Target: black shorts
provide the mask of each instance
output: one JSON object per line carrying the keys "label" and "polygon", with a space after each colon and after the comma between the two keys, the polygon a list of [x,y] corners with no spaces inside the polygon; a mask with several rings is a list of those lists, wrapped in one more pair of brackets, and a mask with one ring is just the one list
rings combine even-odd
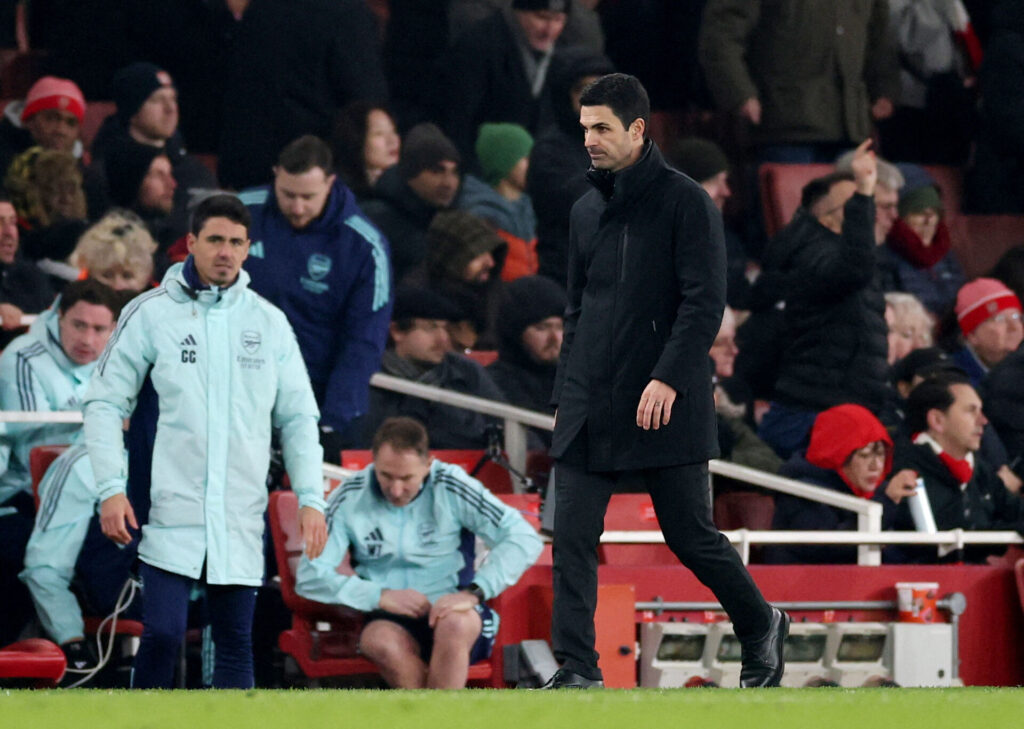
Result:
{"label": "black shorts", "polygon": [[[397,624],[406,630],[419,645],[421,658],[429,663],[433,645],[433,630],[429,625],[429,616],[414,618],[381,610],[374,610],[366,614],[365,625],[377,620],[387,620]],[[499,616],[485,604],[477,604],[474,608],[482,620],[482,630],[472,647],[469,661],[470,665],[490,657],[494,644],[499,623]]]}

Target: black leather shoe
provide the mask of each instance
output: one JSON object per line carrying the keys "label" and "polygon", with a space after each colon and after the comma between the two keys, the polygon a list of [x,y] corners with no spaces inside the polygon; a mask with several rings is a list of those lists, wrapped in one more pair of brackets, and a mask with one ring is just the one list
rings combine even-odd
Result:
{"label": "black leather shoe", "polygon": [[772,606],[772,616],[769,630],[763,638],[742,646],[742,665],[740,677],[740,686],[745,688],[758,687],[772,687],[779,686],[784,670],[784,661],[783,656],[784,642],[788,634],[790,619],[786,613]]}
{"label": "black leather shoe", "polygon": [[559,668],[552,676],[540,689],[591,689],[604,687],[603,681],[586,678],[566,668]]}

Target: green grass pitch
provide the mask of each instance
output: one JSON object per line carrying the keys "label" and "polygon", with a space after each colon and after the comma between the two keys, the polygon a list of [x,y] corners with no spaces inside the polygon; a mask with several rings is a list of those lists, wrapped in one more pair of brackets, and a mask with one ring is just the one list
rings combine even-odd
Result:
{"label": "green grass pitch", "polygon": [[701,689],[559,692],[473,690],[458,692],[335,690],[220,692],[216,691],[142,692],[90,690],[0,692],[0,726],[4,729],[82,729],[94,727],[109,729],[217,728],[388,729],[548,729],[654,729],[662,727],[689,729],[998,729],[1024,725],[1024,692],[1020,689],[815,689],[725,690]]}

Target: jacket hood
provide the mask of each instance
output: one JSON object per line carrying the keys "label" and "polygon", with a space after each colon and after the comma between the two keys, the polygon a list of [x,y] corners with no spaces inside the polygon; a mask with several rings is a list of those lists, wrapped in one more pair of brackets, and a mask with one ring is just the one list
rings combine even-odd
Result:
{"label": "jacket hood", "polygon": [[49,308],[40,313],[29,329],[29,334],[35,337],[44,347],[61,369],[72,373],[80,381],[88,380],[95,365],[95,361],[82,365],[78,364],[69,358],[65,352],[61,343],[59,325],[59,314],[60,296],[58,296]]}
{"label": "jacket hood", "polygon": [[396,165],[383,172],[372,190],[371,198],[375,197],[390,203],[412,217],[427,225],[436,213],[438,209],[421,199],[412,189],[402,177]]}
{"label": "jacket hood", "polygon": [[491,253],[496,266],[492,272],[492,280],[499,277],[507,254],[508,246],[497,234],[490,224],[478,217],[462,210],[440,211],[434,216],[427,233],[428,245],[426,267],[430,277],[460,281],[467,265],[475,258],[485,253]]}
{"label": "jacket hood", "polygon": [[521,277],[506,284],[500,301],[496,325],[499,338],[499,350],[501,359],[508,360],[538,371],[545,371],[552,366],[534,362],[522,345],[522,334],[527,327],[553,316],[563,317],[568,302],[566,292],[558,283],[544,276],[536,275]]}
{"label": "jacket hood", "polygon": [[555,54],[552,60],[552,66],[548,76],[548,81],[556,123],[563,131],[575,134],[579,132],[579,115],[573,107],[570,97],[571,89],[579,79],[588,76],[601,76],[612,73],[616,70],[613,63],[605,56],[583,47],[572,47]]}
{"label": "jacket hood", "polygon": [[472,175],[466,174],[463,180],[463,185],[457,205],[459,209],[467,210],[491,222],[499,229],[524,240],[531,240],[536,234],[536,216],[529,195],[524,194],[517,200],[508,200],[482,180]]}
{"label": "jacket hood", "polygon": [[[352,215],[363,215],[352,192],[338,177],[333,184],[322,214],[308,224],[303,233],[331,235],[341,229],[345,220]],[[272,184],[261,189],[267,189],[267,205],[271,207],[276,214],[283,217],[283,214],[278,206],[276,196]]]}
{"label": "jacket hood", "polygon": [[174,264],[169,267],[162,280],[161,284],[167,291],[172,300],[181,303],[192,300],[210,307],[223,301],[226,306],[234,302],[250,284],[250,276],[244,268],[240,269],[238,277],[234,283],[227,287],[212,287],[201,284],[195,271],[193,256],[189,255],[184,262]]}
{"label": "jacket hood", "polygon": [[882,441],[886,448],[885,464],[879,482],[885,479],[892,467],[893,441],[880,421],[868,410],[862,406],[854,404],[843,404],[828,409],[818,414],[811,432],[810,444],[807,450],[806,459],[810,464],[842,474],[841,469],[853,452],[877,441]]}

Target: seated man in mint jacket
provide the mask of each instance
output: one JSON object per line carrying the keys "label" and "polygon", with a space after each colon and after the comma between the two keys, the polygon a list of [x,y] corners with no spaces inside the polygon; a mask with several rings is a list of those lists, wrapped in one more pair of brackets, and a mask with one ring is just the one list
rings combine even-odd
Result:
{"label": "seated man in mint jacket", "polygon": [[[514,583],[538,558],[543,545],[533,527],[459,467],[430,458],[426,429],[415,419],[398,417],[384,420],[373,440],[374,462],[341,485],[328,499],[329,539],[323,554],[317,559],[302,558],[297,573],[296,591],[305,598],[325,603],[343,604],[368,613],[359,646],[361,653],[375,663],[390,686],[401,688],[464,688],[470,664],[489,657],[500,618],[484,603]],[[491,550],[474,576],[471,552],[473,535],[480,537]],[[337,568],[351,548],[355,575],[339,575]]]}
{"label": "seated man in mint jacket", "polygon": [[171,686],[178,647],[184,634],[189,591],[197,579],[206,585],[215,653],[214,688],[248,688],[253,686],[251,635],[256,592],[264,573],[263,537],[272,428],[279,430],[286,467],[300,504],[300,527],[309,557],[317,557],[326,539],[317,407],[296,340],[282,312],[248,289],[248,275],[240,269],[249,249],[249,213],[233,195],[216,195],[202,202],[194,212],[186,262],[170,267],[160,287],[136,298],[126,308],[96,368],[85,399],[85,436],[100,501],[103,533],[118,543],[128,544],[137,519],[125,494],[128,469],[123,448],[122,421],[131,414],[147,373],[157,394],[159,414],[152,458],[151,507],[140,545],[144,632],[134,665],[132,685],[141,688]]}

